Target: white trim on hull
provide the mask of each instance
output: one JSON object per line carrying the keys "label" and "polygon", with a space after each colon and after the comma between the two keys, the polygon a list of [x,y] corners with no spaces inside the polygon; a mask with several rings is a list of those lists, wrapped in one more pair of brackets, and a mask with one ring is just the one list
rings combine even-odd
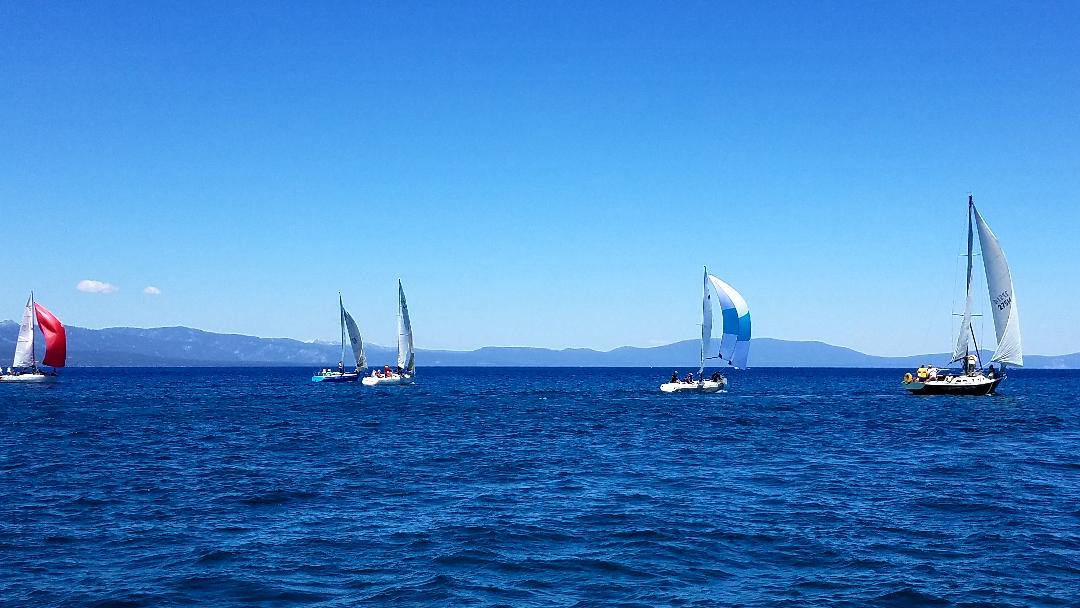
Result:
{"label": "white trim on hull", "polygon": [[690,383],[679,382],[671,383],[665,383],[660,386],[661,391],[667,393],[692,392],[701,393],[715,393],[726,387],[726,380],[714,381],[709,380]]}
{"label": "white trim on hull", "polygon": [[909,382],[904,384],[904,388],[914,394],[939,394],[962,395],[984,395],[992,393],[1005,376],[988,377],[981,373],[971,375],[946,376],[939,379]]}
{"label": "white trim on hull", "polygon": [[359,379],[359,372],[350,372],[324,371],[312,376],[312,382],[327,382],[331,383],[354,382]]}
{"label": "white trim on hull", "polygon": [[395,374],[390,377],[364,376],[361,380],[365,386],[390,385],[404,385],[413,384],[414,381],[412,375],[401,375]]}
{"label": "white trim on hull", "polygon": [[39,383],[51,383],[57,381],[58,376],[54,374],[30,373],[13,375],[0,375],[0,382]]}

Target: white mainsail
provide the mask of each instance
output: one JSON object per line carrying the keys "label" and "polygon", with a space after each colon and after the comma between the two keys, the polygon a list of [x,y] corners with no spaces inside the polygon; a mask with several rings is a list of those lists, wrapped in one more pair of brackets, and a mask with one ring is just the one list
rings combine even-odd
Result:
{"label": "white mainsail", "polygon": [[703,283],[703,300],[702,307],[703,320],[701,330],[701,357],[699,369],[699,378],[704,374],[705,361],[710,350],[711,335],[713,322],[711,296],[709,292],[709,276],[706,269],[704,274]]}
{"label": "white mainsail", "polygon": [[34,349],[35,327],[35,316],[33,302],[33,295],[32,293],[26,305],[21,323],[14,356],[13,367],[18,368],[30,368],[35,367],[36,362]]}
{"label": "white mainsail", "polygon": [[989,295],[992,307],[997,340],[997,348],[991,360],[1019,366],[1023,365],[1022,350],[1018,311],[1010,271],[1004,254],[995,236],[978,211],[974,209],[976,224],[978,228],[979,238]]}
{"label": "white mainsail", "polygon": [[404,370],[409,372],[413,372],[415,368],[415,362],[412,329],[405,297],[400,279],[399,280],[399,300],[398,323],[398,354],[397,365]]}
{"label": "white mainsail", "polygon": [[973,239],[972,214],[973,204],[969,197],[967,247],[967,255],[965,301],[965,306],[957,342],[953,354],[952,361],[958,361],[963,359],[968,355],[971,336],[972,303]]}
{"label": "white mainsail", "polygon": [[726,283],[713,275],[707,275],[709,281],[716,292],[722,313],[723,327],[719,357],[726,360],[737,368],[746,368],[751,335],[751,324],[748,306],[745,300],[736,290]]}
{"label": "white mainsail", "polygon": [[362,340],[359,330],[352,316],[346,311],[342,309],[343,316],[355,359],[357,370],[367,368],[367,362]]}

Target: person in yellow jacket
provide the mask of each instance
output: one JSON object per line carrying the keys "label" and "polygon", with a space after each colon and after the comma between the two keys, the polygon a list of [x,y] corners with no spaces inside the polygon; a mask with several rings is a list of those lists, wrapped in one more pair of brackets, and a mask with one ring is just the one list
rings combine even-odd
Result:
{"label": "person in yellow jacket", "polygon": [[922,365],[924,366],[919,367],[917,371],[917,377],[919,381],[926,381],[929,376],[929,370],[927,365]]}

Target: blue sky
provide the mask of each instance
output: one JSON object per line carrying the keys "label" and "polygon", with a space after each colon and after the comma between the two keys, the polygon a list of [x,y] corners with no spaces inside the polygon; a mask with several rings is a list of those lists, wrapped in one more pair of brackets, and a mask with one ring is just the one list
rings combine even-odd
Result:
{"label": "blue sky", "polygon": [[[393,342],[396,278],[403,278],[420,347],[465,349],[485,345],[584,346],[653,345],[694,337],[700,317],[700,272],[703,265],[740,290],[751,304],[756,336],[820,340],[881,355],[949,350],[968,191],[999,236],[1013,268],[1027,353],[1080,351],[1079,292],[1067,266],[1080,252],[1073,230],[1080,219],[1080,46],[1076,3],[585,3],[571,2],[409,3],[92,3],[0,3],[0,223],[7,256],[0,292],[0,318],[16,318],[30,288],[67,323],[91,327],[186,325],[211,330],[306,339],[336,336],[339,289],[370,342]],[[75,289],[80,280],[107,281],[119,290],[94,294]]]}

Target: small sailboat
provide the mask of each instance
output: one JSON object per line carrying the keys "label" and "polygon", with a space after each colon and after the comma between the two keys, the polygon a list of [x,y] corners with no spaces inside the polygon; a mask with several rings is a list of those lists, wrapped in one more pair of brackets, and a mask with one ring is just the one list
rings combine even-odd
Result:
{"label": "small sailboat", "polygon": [[[1023,366],[1023,361],[1018,311],[1009,267],[998,240],[973,203],[973,197],[969,195],[965,305],[958,338],[950,363],[962,362],[962,369],[960,373],[942,372],[924,364],[915,374],[907,373],[904,378],[904,388],[915,394],[983,395],[992,393],[1005,378],[1007,365]],[[972,323],[973,241],[977,229],[997,338],[997,347],[990,361],[989,368],[984,371]],[[1001,363],[1000,371],[994,369],[993,362]]]}
{"label": "small sailboat", "polygon": [[[35,383],[54,382],[58,376],[56,369],[66,366],[66,331],[61,322],[47,309],[34,301],[32,291],[25,307],[16,346],[13,363],[8,369],[6,374],[0,374],[0,382],[31,382]],[[44,370],[37,366],[35,349],[36,331],[39,327],[44,336],[46,349],[41,363],[54,369]]]}
{"label": "small sailboat", "polygon": [[398,283],[398,350],[396,368],[392,369],[386,365],[383,370],[375,370],[369,375],[362,378],[362,383],[367,386],[412,384],[415,376],[415,355],[412,330],[406,299],[400,279]]}
{"label": "small sailboat", "polygon": [[[339,302],[341,333],[341,355],[337,369],[324,369],[312,376],[312,382],[354,382],[359,379],[360,371],[367,367],[363,344],[359,330],[352,316],[344,309],[342,300],[339,293]],[[345,354],[346,332],[356,361],[356,367],[354,371],[350,372],[345,371],[344,362]]]}
{"label": "small sailboat", "polygon": [[[715,276],[709,275],[706,268],[703,283],[703,290],[700,363],[696,381],[691,378],[680,380],[677,371],[672,377],[671,381],[660,386],[660,390],[667,393],[687,392],[706,393],[715,393],[726,387],[728,379],[717,371],[708,380],[704,376],[706,359],[721,359],[736,368],[745,368],[748,356],[751,333],[751,324],[749,310],[745,300],[735,289]],[[713,319],[711,285],[721,310],[723,333],[719,350],[716,356],[709,357]]]}

